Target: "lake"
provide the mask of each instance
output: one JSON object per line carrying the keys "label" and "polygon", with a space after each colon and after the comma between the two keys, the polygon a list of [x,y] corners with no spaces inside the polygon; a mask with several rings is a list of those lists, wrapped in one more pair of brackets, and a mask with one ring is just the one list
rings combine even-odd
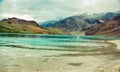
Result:
{"label": "lake", "polygon": [[[87,56],[90,52],[90,54],[94,54],[96,55],[98,51],[98,54],[104,54],[103,52],[108,53],[112,51],[117,48],[115,44],[108,42],[106,41],[115,40],[119,40],[120,38],[116,37],[112,37],[98,36],[81,36],[65,35],[60,35],[44,34],[27,34],[11,33],[1,33],[0,36],[0,48],[3,49],[8,49],[6,50],[10,49],[10,50],[14,49],[12,52],[19,52],[19,50],[17,50],[18,49],[27,50],[25,49],[30,50],[44,51],[46,51],[41,54],[42,55],[46,54],[48,55],[53,54],[52,53],[53,50],[55,54],[56,53],[60,54],[60,56],[72,55],[67,52],[82,52],[81,55],[87,54]],[[68,53],[69,54],[64,54],[64,53]],[[14,51],[15,49],[16,49],[16,51]],[[63,51],[63,54],[61,54],[62,53]],[[51,54],[50,52],[51,52],[52,52]],[[79,53],[78,55],[80,55]]]}
{"label": "lake", "polygon": [[[108,37],[94,36],[80,36],[64,35],[52,35],[36,34],[21,34],[5,33],[1,33],[0,36],[0,47],[2,48],[6,47],[13,48],[21,48],[32,49],[47,50],[60,50],[65,51],[63,50],[70,51],[75,51],[76,49],[81,50],[88,50],[96,48],[99,48],[103,46],[107,46],[109,44],[104,43],[105,40],[118,40],[119,38],[112,37]],[[102,40],[104,42],[97,42],[98,40]]]}

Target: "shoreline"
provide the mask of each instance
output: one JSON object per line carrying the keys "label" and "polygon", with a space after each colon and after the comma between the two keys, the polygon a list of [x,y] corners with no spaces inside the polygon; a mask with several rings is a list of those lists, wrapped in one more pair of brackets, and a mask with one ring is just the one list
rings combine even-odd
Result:
{"label": "shoreline", "polygon": [[[72,54],[72,55],[80,53],[81,52],[64,51],[60,51],[42,50],[29,49],[13,48],[1,48],[0,53],[0,72],[87,72],[85,71],[94,72],[120,72],[118,71],[114,71],[120,69],[120,57],[115,57],[115,56],[112,52],[111,54],[95,55],[86,55],[80,56],[82,55],[74,56],[55,56],[53,55],[68,54]],[[119,48],[119,41],[117,40],[114,40],[110,41],[105,41],[111,44],[113,43],[113,44],[117,45],[117,48]],[[110,45],[109,47],[111,47]],[[105,71],[106,70],[108,71]]]}

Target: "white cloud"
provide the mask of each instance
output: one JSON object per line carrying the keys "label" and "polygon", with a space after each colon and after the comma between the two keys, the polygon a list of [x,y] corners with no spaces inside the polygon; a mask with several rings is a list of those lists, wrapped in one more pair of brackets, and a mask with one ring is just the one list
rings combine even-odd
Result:
{"label": "white cloud", "polygon": [[9,14],[8,16],[16,14],[14,15],[21,15],[19,16],[24,15],[22,16],[27,15],[32,17],[30,18],[36,19],[38,21],[43,21],[55,19],[59,17],[65,17],[73,15],[80,13],[83,13],[87,11],[89,13],[99,12],[103,12],[110,11],[119,10],[120,4],[119,0],[2,0],[0,4],[0,15],[3,16],[2,14]]}
{"label": "white cloud", "polygon": [[14,17],[27,20],[36,20],[30,16],[26,14],[26,15],[14,14],[9,14],[5,13],[1,15],[3,16],[1,17],[5,18]]}
{"label": "white cloud", "polygon": [[83,0],[81,4],[81,6],[92,6],[97,4],[100,0]]}

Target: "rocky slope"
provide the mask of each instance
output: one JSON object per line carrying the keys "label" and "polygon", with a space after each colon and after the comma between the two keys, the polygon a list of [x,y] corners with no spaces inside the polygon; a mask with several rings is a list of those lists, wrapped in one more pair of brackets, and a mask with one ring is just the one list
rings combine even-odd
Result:
{"label": "rocky slope", "polygon": [[114,18],[107,22],[99,25],[96,25],[92,27],[86,31],[86,35],[100,35],[111,36],[115,36],[120,37],[120,15],[115,17]]}
{"label": "rocky slope", "polygon": [[46,34],[68,34],[63,31],[59,29],[59,32],[58,30],[56,31],[52,31],[56,29],[50,29],[44,28],[37,23],[38,22],[32,21],[27,21],[22,19],[14,18],[7,18],[9,19],[4,19],[0,21],[0,32],[15,33],[31,33]]}

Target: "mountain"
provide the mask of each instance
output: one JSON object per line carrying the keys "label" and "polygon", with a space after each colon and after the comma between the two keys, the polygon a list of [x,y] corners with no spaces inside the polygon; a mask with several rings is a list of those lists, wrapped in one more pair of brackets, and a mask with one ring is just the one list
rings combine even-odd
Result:
{"label": "mountain", "polygon": [[37,22],[33,21],[27,21],[22,19],[14,18],[7,18],[9,19],[4,19],[0,21],[0,32],[15,33],[33,33],[37,34],[35,33],[40,34],[67,34],[67,33],[59,29],[53,29],[55,28],[49,29],[45,28],[39,25]]}
{"label": "mountain", "polygon": [[37,23],[38,22],[32,21],[28,21],[21,19],[20,19],[13,17],[14,18],[3,19],[2,22],[5,22],[11,24],[24,24],[28,25],[39,26]]}
{"label": "mountain", "polygon": [[72,32],[77,32],[75,31],[79,32],[83,31],[89,28],[95,24],[101,24],[106,22],[110,20],[114,17],[120,15],[120,14],[119,10],[118,12],[114,12],[100,13],[88,14],[76,15],[68,17],[58,21],[50,21],[43,23],[42,24],[43,27],[48,28],[57,28],[65,30],[63,31]]}
{"label": "mountain", "polygon": [[99,25],[96,25],[87,30],[85,34],[88,35],[98,35],[111,36],[115,36],[120,37],[120,15],[115,17],[114,18],[107,22]]}
{"label": "mountain", "polygon": [[40,22],[39,25],[41,25],[46,28],[48,28],[52,26],[54,26],[55,23],[59,21],[57,20],[49,20],[51,21]]}

